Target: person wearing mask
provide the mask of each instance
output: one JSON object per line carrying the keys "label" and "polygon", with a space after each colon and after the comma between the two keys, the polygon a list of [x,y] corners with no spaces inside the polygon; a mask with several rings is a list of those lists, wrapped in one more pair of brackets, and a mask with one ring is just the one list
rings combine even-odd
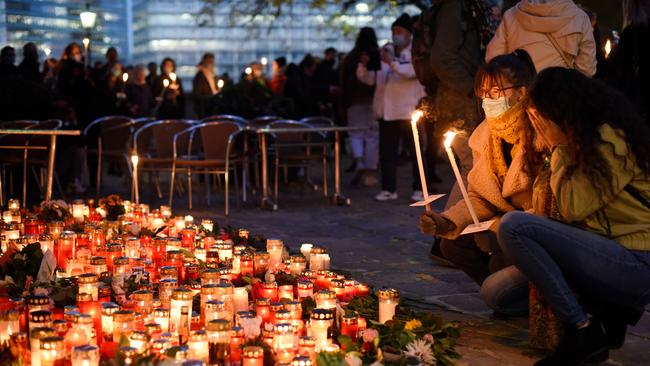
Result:
{"label": "person wearing mask", "polygon": [[422,200],[422,192],[417,165],[413,148],[413,139],[410,123],[410,118],[418,102],[424,95],[424,91],[417,79],[411,61],[411,50],[412,24],[410,16],[404,12],[391,26],[393,43],[383,47],[381,51],[381,62],[380,69],[376,71],[369,70],[370,56],[366,54],[361,56],[361,60],[357,68],[357,76],[359,80],[368,85],[375,86],[375,92],[373,98],[373,109],[375,117],[379,119],[379,153],[381,172],[381,192],[374,198],[379,201],[396,200],[398,196],[396,184],[397,180],[397,165],[399,158],[399,148],[401,136],[407,136],[404,140],[405,145],[411,152],[413,182],[411,200],[416,201]]}
{"label": "person wearing mask", "polygon": [[215,64],[215,56],[211,53],[207,53],[202,56],[201,62],[197,65],[197,72],[193,80],[193,92],[195,104],[195,111],[200,119],[207,116],[208,107],[207,105],[211,97],[215,95],[218,92],[217,79],[214,72]]}
{"label": "person wearing mask", "polygon": [[38,50],[35,44],[31,42],[27,42],[23,47],[23,59],[19,66],[18,65],[18,70],[24,80],[30,82],[39,84],[43,84],[43,77],[39,69],[40,65],[38,58]]}
{"label": "person wearing mask", "polygon": [[608,359],[608,349],[620,348],[625,340],[627,326],[637,324],[650,300],[650,144],[650,130],[625,97],[598,80],[589,78],[577,71],[554,66],[541,72],[530,90],[530,104],[527,111],[536,135],[548,153],[551,216],[546,217],[520,212],[510,212],[503,217],[498,229],[499,244],[515,265],[539,290],[564,326],[564,334],[554,352],[536,363],[537,366],[576,365],[601,362]]}
{"label": "person wearing mask", "polygon": [[377,38],[374,29],[369,27],[363,27],[358,34],[354,48],[344,57],[341,68],[341,82],[342,102],[346,110],[348,126],[361,128],[361,131],[349,131],[349,142],[356,173],[351,183],[356,184],[361,183],[366,186],[373,186],[377,184],[376,172],[378,163],[379,141],[378,123],[373,113],[372,104],[374,91],[373,87],[361,82],[356,75],[357,66],[361,61],[361,55],[375,54],[375,68],[369,67],[375,72],[380,66]]}
{"label": "person wearing mask", "polygon": [[509,53],[516,49],[524,49],[530,54],[538,71],[554,66],[574,68],[588,76],[593,76],[596,72],[596,47],[591,22],[587,14],[571,0],[521,0],[504,14],[503,20],[497,29],[492,41],[488,44],[485,57],[486,62],[498,55]]}
{"label": "person wearing mask", "polygon": [[14,78],[18,76],[18,70],[15,64],[16,56],[14,48],[10,46],[4,46],[0,52],[0,78]]}
{"label": "person wearing mask", "polygon": [[[184,118],[185,112],[184,95],[181,80],[175,73],[176,67],[175,61],[171,58],[167,57],[162,60],[160,68],[161,74],[157,80],[153,90],[157,103],[155,109],[158,118],[163,119],[169,119]],[[169,84],[166,88],[164,80],[167,80]]]}
{"label": "person wearing mask", "polygon": [[614,86],[625,94],[637,107],[644,118],[647,125],[650,126],[650,52],[647,46],[650,41],[650,0],[624,0],[623,4],[624,10],[624,27],[618,45],[611,53],[609,60],[610,66],[607,70],[613,74],[608,80]]}
{"label": "person wearing mask", "polygon": [[133,80],[126,85],[125,93],[129,115],[135,118],[146,117],[151,116],[154,105],[154,99],[151,89],[146,81],[146,69],[140,65],[135,68]]}
{"label": "person wearing mask", "polygon": [[272,66],[272,72],[273,76],[269,83],[269,88],[273,93],[277,95],[281,95],[284,93],[284,89],[287,77],[286,78],[286,73],[287,65],[285,57],[279,57],[274,60]]}
{"label": "person wearing mask", "polygon": [[[498,56],[478,70],[476,81],[476,95],[481,99],[486,118],[474,131],[469,139],[469,145],[472,150],[474,164],[468,175],[467,188],[470,200],[480,221],[498,219],[507,212],[518,210],[532,210],[534,173],[536,169],[534,154],[527,150],[526,144],[532,132],[526,113],[526,94],[535,77],[535,69],[529,55],[524,50],[517,50],[512,54]],[[442,237],[441,246],[442,255],[461,269],[481,287],[481,296],[488,306],[497,313],[510,316],[522,316],[528,313],[528,280],[518,271],[509,265],[509,261],[499,249],[495,236],[496,224],[489,231],[461,236],[461,232],[473,222],[464,199],[441,213],[429,210],[420,216],[420,228],[423,233]]]}

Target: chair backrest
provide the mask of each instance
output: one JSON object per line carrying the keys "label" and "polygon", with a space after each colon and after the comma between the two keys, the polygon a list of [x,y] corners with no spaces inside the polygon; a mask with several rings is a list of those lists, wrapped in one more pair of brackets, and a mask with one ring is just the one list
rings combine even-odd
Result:
{"label": "chair backrest", "polygon": [[300,120],[300,122],[304,123],[311,126],[318,127],[331,127],[335,126],[335,124],[333,120],[327,117],[320,116],[316,116],[314,117],[307,117]]}
{"label": "chair backrest", "polygon": [[[52,119],[46,120],[31,125],[26,128],[28,130],[56,130],[60,129],[63,125],[63,121],[56,119]],[[50,136],[46,135],[29,135],[29,146],[49,147],[50,140]],[[28,152],[29,158],[34,159],[45,159],[47,155],[46,151],[42,150],[33,150]]]}
{"label": "chair backrest", "polygon": [[249,120],[248,124],[253,127],[265,127],[270,124],[270,123],[275,121],[282,120],[282,118],[277,116],[262,116]]}
{"label": "chair backrest", "polygon": [[39,124],[39,121],[31,120],[17,120],[13,121],[7,121],[0,123],[0,128],[5,129],[23,129],[35,124]]}
{"label": "chair backrest", "polygon": [[98,128],[102,129],[119,125],[127,123],[131,123],[134,121],[130,117],[117,115],[119,116],[107,116],[99,118],[94,120],[83,129],[82,134],[86,138]]}
{"label": "chair backrest", "polygon": [[[31,135],[10,135],[0,135],[0,146],[14,146],[14,147],[27,145]],[[29,127],[38,123],[38,121],[32,120],[16,120],[12,121],[6,121],[1,124],[0,128],[7,129],[26,129]],[[23,150],[9,149],[5,150],[0,153],[0,157],[10,158],[23,157]]]}
{"label": "chair backrest", "polygon": [[[306,145],[309,141],[309,134],[304,132],[292,133],[283,132],[285,133],[270,134],[274,137],[276,149],[282,154],[297,154],[303,151],[306,147]],[[270,123],[267,127],[272,130],[275,129],[308,128],[311,127],[299,121],[291,120],[278,120]],[[302,146],[290,146],[292,145],[304,145]]]}
{"label": "chair backrest", "polygon": [[25,129],[42,129],[46,130],[51,129],[56,130],[60,129],[63,125],[63,121],[56,119],[48,119],[50,120],[45,120],[29,126]]}
{"label": "chair backrest", "polygon": [[225,115],[215,115],[204,118],[200,121],[203,123],[208,122],[233,122],[238,124],[243,127],[244,127],[248,124],[248,120],[245,119],[241,117],[233,115],[229,115],[223,114]]}
{"label": "chair backrest", "polygon": [[[187,120],[161,120],[147,123],[136,131],[134,135],[134,149],[138,155],[151,154],[158,158],[173,158],[174,146],[174,135],[193,126],[193,121]],[[189,136],[184,136],[179,141],[177,146],[179,152],[183,152],[187,151]]]}
{"label": "chair backrest", "polygon": [[[192,134],[199,134],[201,142],[204,160],[225,160],[228,155],[231,151],[227,150],[234,147],[235,138],[243,130],[242,126],[235,122],[229,121],[216,121],[212,122],[205,122],[193,127]],[[196,142],[196,137],[192,139]]]}

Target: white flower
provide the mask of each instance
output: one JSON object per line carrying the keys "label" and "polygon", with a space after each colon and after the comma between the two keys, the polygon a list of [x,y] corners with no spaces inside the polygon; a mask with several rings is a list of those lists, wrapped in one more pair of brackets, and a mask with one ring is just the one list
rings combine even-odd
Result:
{"label": "white flower", "polygon": [[258,316],[254,318],[243,318],[240,320],[240,324],[244,331],[245,337],[249,339],[255,338],[259,336],[261,332],[260,330],[260,326],[262,322],[262,318]]}
{"label": "white flower", "polygon": [[383,366],[383,364],[378,361],[376,361],[369,366]]}
{"label": "white flower", "polygon": [[362,366],[362,361],[356,354],[352,353],[348,353],[345,357],[345,360],[349,366]]}
{"label": "white flower", "polygon": [[436,365],[436,360],[431,348],[431,343],[421,339],[413,341],[406,346],[406,351],[403,353],[407,356],[417,357],[423,364],[430,365]]}

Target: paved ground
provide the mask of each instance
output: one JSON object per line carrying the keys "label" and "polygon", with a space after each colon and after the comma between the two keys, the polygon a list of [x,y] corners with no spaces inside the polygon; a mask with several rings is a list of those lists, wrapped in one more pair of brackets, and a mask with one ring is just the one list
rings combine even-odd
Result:
{"label": "paved ground", "polygon": [[[344,176],[343,193],[352,199],[352,207],[333,206],[324,201],[321,192],[281,192],[278,212],[262,211],[251,202],[238,209],[233,207],[228,218],[224,218],[222,193],[213,194],[213,204],[211,208],[206,207],[204,194],[195,191],[193,216],[198,217],[212,217],[222,225],[245,226],[255,233],[281,238],[290,247],[296,247],[303,243],[313,243],[330,249],[334,267],[353,273],[358,280],[377,286],[397,287],[411,303],[440,313],[448,319],[461,322],[464,328],[458,346],[464,364],[480,366],[497,365],[502,366],[513,365],[520,366],[531,365],[540,353],[527,348],[527,319],[494,320],[478,295],[478,287],[463,273],[456,269],[440,266],[429,258],[430,239],[418,232],[417,221],[422,209],[409,207],[410,168],[403,166],[398,170],[402,177],[399,181],[400,199],[389,203],[380,203],[373,200],[376,189],[353,188],[349,184],[349,175]],[[650,365],[650,314],[646,313],[640,324],[629,332],[627,343],[623,349],[612,353],[611,365]],[[147,185],[150,189],[143,188],[142,201],[157,203],[152,186]],[[187,210],[186,199],[179,197],[173,211],[185,214]],[[448,178],[445,183],[437,185],[435,191],[446,194],[452,182]],[[452,177],[444,163],[440,176]],[[443,201],[434,204],[437,209],[442,208]],[[163,193],[168,192],[165,185]]]}

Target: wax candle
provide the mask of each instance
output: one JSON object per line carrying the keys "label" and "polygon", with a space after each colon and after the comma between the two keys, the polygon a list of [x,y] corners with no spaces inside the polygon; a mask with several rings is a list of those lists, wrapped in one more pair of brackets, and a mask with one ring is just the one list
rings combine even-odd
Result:
{"label": "wax candle", "polygon": [[39,310],[35,311],[31,311],[29,315],[30,315],[29,322],[29,330],[31,333],[33,329],[41,327],[51,327],[51,312],[44,310]]}
{"label": "wax candle", "polygon": [[170,331],[174,332],[184,328],[189,329],[191,325],[191,319],[187,318],[187,322],[185,325],[181,324],[181,309],[186,308],[189,315],[192,311],[192,294],[191,290],[185,287],[180,287],[173,290],[172,295],[170,309]]}
{"label": "wax candle", "polygon": [[[242,276],[254,276],[253,259],[253,254],[249,252],[242,252],[240,256],[239,265],[240,272]],[[233,273],[236,273],[234,263],[233,261]]]}
{"label": "wax candle", "polygon": [[84,273],[79,276],[77,280],[79,290],[77,291],[81,294],[82,293],[90,294],[93,301],[98,301],[98,293],[99,285],[98,276],[93,273]]}
{"label": "wax candle", "polygon": [[113,341],[113,314],[119,310],[119,306],[115,303],[109,302],[103,302],[102,306],[101,327],[104,341]]}
{"label": "wax candle", "polygon": [[217,292],[218,298],[216,299],[223,301],[225,305],[225,308],[230,314],[231,319],[234,315],[234,286],[229,282],[220,282],[217,286]]}
{"label": "wax candle", "polygon": [[241,346],[243,345],[244,341],[244,333],[243,328],[236,326],[232,328],[230,336],[230,360],[232,364],[240,363],[242,358],[241,354],[242,354]]}
{"label": "wax candle", "polygon": [[181,235],[181,246],[185,249],[192,251],[193,249],[196,232],[194,228],[193,227],[189,227],[180,231]]}
{"label": "wax candle", "polygon": [[35,235],[37,236],[41,234],[41,232],[39,232],[39,222],[38,218],[37,218],[33,216],[26,218],[24,221],[24,235]]}
{"label": "wax candle", "polygon": [[350,314],[345,314],[341,319],[341,335],[346,335],[350,337],[353,342],[356,342],[359,334],[358,329],[358,319],[359,319],[358,315],[352,313]]}
{"label": "wax candle", "polygon": [[64,345],[63,338],[58,336],[43,337],[40,342],[40,350],[39,352],[42,366],[58,366],[64,363],[66,354]]}
{"label": "wax candle", "polygon": [[297,289],[298,299],[301,300],[305,298],[310,297],[313,295],[313,291],[314,287],[312,282],[308,281],[299,281],[297,284]]}
{"label": "wax candle", "polygon": [[128,338],[129,342],[129,346],[135,349],[137,353],[142,354],[146,352],[149,341],[149,337],[147,333],[143,331],[134,331],[130,333]]}
{"label": "wax candle", "polygon": [[295,340],[291,324],[285,323],[280,323],[275,325],[274,330],[273,349],[276,354],[276,362],[281,363],[289,363],[294,356]]}
{"label": "wax candle", "polygon": [[233,255],[233,245],[229,243],[221,242],[218,241],[215,245],[218,255],[220,261],[223,262],[227,261],[232,259]]}
{"label": "wax candle", "polygon": [[79,308],[79,312],[90,317],[91,323],[91,327],[94,326],[99,334],[101,334],[102,314],[102,306],[100,302],[92,300],[92,295],[85,293],[81,293],[77,295],[77,307]]}
{"label": "wax candle", "polygon": [[154,293],[149,290],[137,290],[132,293],[132,298],[135,303],[136,311],[144,316],[145,318],[149,316],[153,310],[154,304]]}
{"label": "wax candle", "polygon": [[118,310],[113,313],[113,340],[118,342],[123,334],[127,337],[134,330],[135,326],[135,315],[133,311],[129,310]]}
{"label": "wax candle", "polygon": [[[417,164],[418,166],[424,200],[427,200],[429,196],[428,190],[421,151],[421,147],[419,139],[419,133],[417,125],[418,120],[423,116],[423,112],[417,109],[413,114],[411,119],[411,123],[412,131],[414,142],[414,149],[416,153]],[[429,203],[425,204],[426,211],[432,211]]]}
{"label": "wax candle", "polygon": [[12,223],[12,212],[8,210],[7,211],[3,211],[2,214],[3,219],[4,223],[8,224]]}
{"label": "wax candle", "polygon": [[29,341],[28,334],[24,332],[16,332],[11,335],[11,342],[15,345],[15,349],[18,353],[17,357],[18,361],[24,365],[28,365],[31,361],[29,353]]}
{"label": "wax candle", "polygon": [[266,243],[267,251],[269,254],[269,268],[274,269],[278,267],[282,262],[282,255],[284,247],[282,240],[278,239],[269,238]]}
{"label": "wax candle", "polygon": [[294,296],[293,285],[288,284],[290,285],[286,285],[278,286],[278,299],[286,299],[293,300]]}
{"label": "wax candle", "polygon": [[247,346],[249,347],[244,347],[242,352],[243,356],[243,366],[263,366],[264,360],[264,351],[262,347],[254,346]]}
{"label": "wax candle", "polygon": [[58,240],[62,232],[65,225],[62,221],[53,221],[48,224],[48,229],[49,233],[53,238],[54,240]]}
{"label": "wax candle", "polygon": [[49,297],[44,295],[33,295],[28,298],[27,302],[28,308],[28,312],[30,313],[34,311],[43,310],[49,311],[51,307]]}
{"label": "wax candle", "polygon": [[230,338],[231,326],[229,321],[222,319],[213,319],[206,325],[207,335],[207,340],[208,344],[206,348],[208,361],[210,365],[223,365],[227,364],[231,361],[229,356],[230,352]]}
{"label": "wax candle", "polygon": [[276,282],[265,282],[260,286],[259,293],[260,296],[263,297],[270,299],[272,301],[278,301],[278,286]]}
{"label": "wax candle", "polygon": [[81,345],[73,348],[71,356],[71,366],[99,366],[100,357],[99,348],[95,346],[89,345]]}
{"label": "wax candle", "polygon": [[335,309],[337,303],[336,299],[336,295],[334,292],[327,290],[320,290],[315,296],[316,305],[318,308],[329,309]]}
{"label": "wax candle", "polygon": [[141,246],[140,239],[135,237],[131,237],[126,239],[126,243],[125,247],[126,255],[127,257],[136,258],[140,258],[141,254]]}
{"label": "wax candle", "polygon": [[399,292],[395,289],[387,288],[389,289],[382,289],[378,290],[377,294],[379,301],[379,322],[383,324],[390,320],[392,320],[395,314],[396,308],[399,302]]}
{"label": "wax candle", "polygon": [[328,343],[328,328],[333,325],[334,319],[334,312],[329,309],[316,308],[312,310],[311,316],[310,327],[311,335],[315,341],[315,347],[317,352],[323,351]]}
{"label": "wax candle", "polygon": [[84,221],[84,207],[85,205],[83,200],[74,200],[72,204],[72,215],[76,222],[80,223]]}
{"label": "wax candle", "polygon": [[159,307],[154,309],[153,314],[154,321],[158,324],[159,324],[162,332],[168,332],[169,330],[169,322],[170,316],[169,309],[167,308],[163,308]]}
{"label": "wax candle", "polygon": [[[192,331],[189,337],[187,344],[188,352],[188,356],[192,359],[200,360],[207,363],[209,360],[209,356],[208,333],[203,330]],[[209,363],[211,365],[215,363]]]}
{"label": "wax candle", "polygon": [[343,280],[337,279],[333,279],[330,281],[330,285],[329,287],[330,291],[334,292],[337,299],[342,302],[345,302],[346,298],[345,295],[345,281]]}
{"label": "wax candle", "polygon": [[458,184],[471,217],[474,224],[478,226],[479,221],[472,204],[468,194],[453,153],[451,146],[456,133],[452,131],[448,131],[445,135],[444,145]]}
{"label": "wax candle", "polygon": [[19,322],[19,332],[28,332],[27,319],[27,311],[26,302],[24,298],[10,298],[9,300],[12,306],[12,308],[17,314]]}
{"label": "wax candle", "polygon": [[298,355],[309,358],[314,365],[316,361],[316,356],[317,354],[315,349],[316,345],[316,341],[313,337],[309,336],[303,336],[299,338],[299,346]]}
{"label": "wax candle", "polygon": [[62,232],[57,244],[58,244],[57,264],[60,269],[66,269],[68,260],[74,257],[74,253],[75,233],[71,231]]}
{"label": "wax candle", "polygon": [[254,274],[257,275],[265,274],[266,273],[269,266],[270,254],[267,252],[262,251],[258,252],[254,252]]}
{"label": "wax candle", "polygon": [[40,351],[41,339],[57,335],[54,329],[49,327],[38,327],[30,330],[30,350],[31,366],[41,366],[41,358]]}
{"label": "wax candle", "polygon": [[174,289],[178,287],[178,283],[176,279],[166,279],[160,281],[159,286],[159,297],[160,301],[163,306],[168,308],[170,306],[172,293]]}
{"label": "wax candle", "polygon": [[310,252],[309,257],[309,263],[310,263],[309,267],[311,271],[328,270],[330,263],[329,255],[325,248],[317,247],[313,247]]}
{"label": "wax candle", "polygon": [[290,273],[295,276],[299,276],[302,272],[306,270],[307,263],[305,257],[301,255],[297,255],[295,256],[291,256],[290,261]]}
{"label": "wax candle", "polygon": [[270,306],[271,302],[270,299],[266,298],[257,298],[255,302],[255,305],[256,315],[261,318],[264,323],[266,323],[270,322],[271,318],[270,317]]}
{"label": "wax candle", "polygon": [[8,202],[8,209],[13,211],[18,210],[20,210],[20,201],[17,199],[9,199]]}
{"label": "wax candle", "polygon": [[234,309],[235,313],[242,311],[247,311],[249,307],[248,304],[248,293],[245,287],[235,287],[234,290],[234,300],[233,298],[234,305]]}

